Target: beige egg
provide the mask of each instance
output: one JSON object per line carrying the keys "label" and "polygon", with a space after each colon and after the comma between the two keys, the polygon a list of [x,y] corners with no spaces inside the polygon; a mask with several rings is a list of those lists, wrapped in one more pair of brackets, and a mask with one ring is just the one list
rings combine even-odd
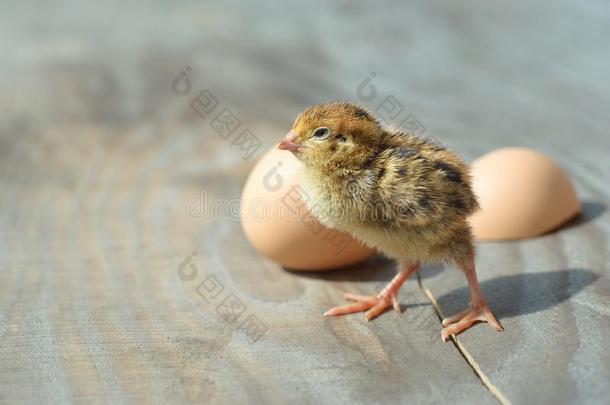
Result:
{"label": "beige egg", "polygon": [[291,153],[274,148],[261,158],[250,174],[243,189],[241,203],[241,213],[242,225],[247,237],[259,253],[288,268],[298,270],[317,270],[330,269],[345,266],[359,262],[372,255],[374,251],[342,232],[327,229],[311,216],[298,187],[301,164]]}
{"label": "beige egg", "polygon": [[581,205],[566,173],[548,157],[539,152],[524,148],[503,148],[488,153],[475,160],[472,165],[473,186],[482,208],[470,218],[476,240],[499,240],[528,238],[540,235],[555,229],[579,213]]}

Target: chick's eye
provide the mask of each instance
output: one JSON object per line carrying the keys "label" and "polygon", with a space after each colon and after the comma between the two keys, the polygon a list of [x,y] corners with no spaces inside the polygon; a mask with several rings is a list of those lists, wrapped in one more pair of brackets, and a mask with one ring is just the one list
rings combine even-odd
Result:
{"label": "chick's eye", "polygon": [[326,127],[320,127],[316,129],[315,129],[312,135],[315,138],[319,138],[317,139],[323,138],[328,135],[329,131],[330,130]]}

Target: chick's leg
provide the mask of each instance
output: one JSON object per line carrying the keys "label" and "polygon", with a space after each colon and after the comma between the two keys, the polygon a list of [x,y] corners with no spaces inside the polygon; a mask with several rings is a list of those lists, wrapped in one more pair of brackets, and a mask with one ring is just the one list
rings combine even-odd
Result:
{"label": "chick's leg", "polygon": [[400,312],[400,308],[397,297],[397,293],[402,285],[409,277],[412,273],[418,269],[420,263],[416,263],[407,265],[401,264],[399,273],[392,279],[380,293],[374,296],[364,296],[347,293],[343,295],[347,299],[356,303],[348,305],[335,307],[324,313],[324,316],[336,316],[366,311],[365,317],[367,321],[375,318],[391,306],[398,312]]}
{"label": "chick's leg", "polygon": [[443,341],[447,341],[450,335],[457,334],[469,328],[475,323],[479,321],[486,322],[498,331],[503,331],[502,327],[488,307],[481,293],[475,270],[474,255],[471,255],[466,259],[459,262],[459,265],[465,273],[470,291],[470,303],[469,308],[442,321],[443,328],[441,334]]}

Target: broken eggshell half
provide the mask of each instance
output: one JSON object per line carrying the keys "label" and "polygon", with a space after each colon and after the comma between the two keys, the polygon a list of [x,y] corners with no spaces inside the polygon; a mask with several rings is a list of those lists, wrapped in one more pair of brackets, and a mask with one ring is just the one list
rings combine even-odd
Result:
{"label": "broken eggshell half", "polygon": [[476,240],[505,240],[529,238],[541,235],[556,229],[579,213],[581,209],[581,204],[566,173],[552,160],[540,152],[531,149],[514,147],[498,149],[481,156],[472,163],[473,189],[479,200],[481,207],[470,219]]}

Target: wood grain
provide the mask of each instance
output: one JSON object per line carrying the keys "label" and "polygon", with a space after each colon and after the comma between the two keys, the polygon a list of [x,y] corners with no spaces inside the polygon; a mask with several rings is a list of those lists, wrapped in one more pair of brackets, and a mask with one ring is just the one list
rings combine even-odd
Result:
{"label": "wood grain", "polygon": [[[500,146],[520,145],[541,149],[567,170],[584,205],[583,216],[557,232],[527,241],[480,244],[477,262],[485,293],[507,331],[499,335],[482,324],[461,335],[458,341],[503,396],[513,403],[548,402],[604,403],[609,393],[610,350],[606,342],[610,328],[609,233],[609,105],[608,7],[597,3],[550,2],[483,5],[469,1],[382,5],[363,2],[333,3],[321,18],[316,4],[253,6],[102,4],[3,5],[0,20],[1,63],[0,90],[0,403],[339,403],[497,403],[455,345],[440,342],[440,324],[430,302],[412,279],[401,292],[404,314],[388,313],[368,324],[360,316],[326,319],[320,313],[339,302],[343,291],[372,293],[393,276],[394,264],[377,257],[348,269],[321,274],[290,273],[259,256],[246,241],[233,207],[246,177],[258,157],[278,139],[305,105],[331,99],[358,99],[358,87],[373,71],[376,96],[367,102],[373,111],[391,94],[405,107],[397,122],[411,113],[425,128],[424,135],[435,136],[469,159]],[[457,270],[430,266],[423,271],[423,282],[446,314],[466,306],[465,280]],[[248,160],[231,139],[222,139],[210,126],[216,114],[226,107],[261,141],[261,148]],[[220,102],[214,113],[201,118],[189,104],[205,88]],[[203,194],[221,203],[217,212],[194,215],[187,208]],[[188,95],[175,95],[170,84],[189,65],[192,89]]]}

